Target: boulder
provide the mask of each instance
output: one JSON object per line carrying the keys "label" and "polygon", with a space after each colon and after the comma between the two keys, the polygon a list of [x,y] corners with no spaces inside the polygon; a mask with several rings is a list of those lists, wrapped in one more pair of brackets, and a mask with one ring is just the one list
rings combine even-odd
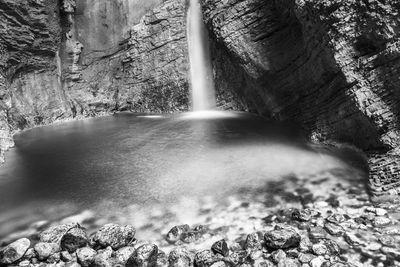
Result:
{"label": "boulder", "polygon": [[127,267],[156,267],[157,265],[158,252],[158,248],[156,245],[150,244],[144,244],[136,249],[135,251],[128,260],[126,264]]}
{"label": "boulder", "polygon": [[21,259],[27,251],[29,248],[31,243],[29,239],[25,238],[21,238],[5,247],[0,252],[0,263],[5,264],[11,264]]}
{"label": "boulder", "polygon": [[94,247],[105,248],[110,246],[114,249],[118,249],[122,247],[130,245],[135,239],[135,235],[136,231],[134,227],[128,225],[122,226],[115,224],[106,224],[96,232],[92,238],[92,242]]}
{"label": "boulder", "polygon": [[57,253],[60,252],[60,248],[59,244],[55,243],[38,242],[34,247],[34,249],[36,253],[38,259],[42,261],[46,260],[48,258],[52,255]]}
{"label": "boulder", "polygon": [[173,250],[172,250],[169,255],[168,257],[169,267],[182,267],[191,266],[193,261],[190,253],[184,248],[177,248]]}
{"label": "boulder", "polygon": [[286,229],[283,229],[279,230],[273,230],[266,233],[265,232],[264,239],[267,247],[274,249],[281,249],[285,248],[296,247],[299,245],[300,241],[300,235],[296,232],[294,230]]}
{"label": "boulder", "polygon": [[88,244],[88,240],[86,232],[83,228],[79,227],[74,227],[64,234],[62,238],[61,239],[61,249],[66,250],[71,253],[75,251],[79,248],[86,246]]}

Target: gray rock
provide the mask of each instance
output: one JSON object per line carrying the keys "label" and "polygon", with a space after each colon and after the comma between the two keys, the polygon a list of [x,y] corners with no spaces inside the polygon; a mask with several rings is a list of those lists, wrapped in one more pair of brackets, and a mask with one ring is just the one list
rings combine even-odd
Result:
{"label": "gray rock", "polygon": [[157,264],[158,252],[158,248],[156,245],[150,244],[144,244],[136,249],[135,251],[128,260],[126,264],[127,267],[155,267]]}
{"label": "gray rock", "polygon": [[315,258],[315,256],[311,254],[305,253],[300,253],[298,257],[298,258],[301,263],[308,263]]}
{"label": "gray rock", "polygon": [[115,257],[120,263],[125,265],[128,260],[132,255],[135,251],[135,248],[131,246],[126,246],[128,247],[123,247],[119,249],[115,252]]}
{"label": "gray rock", "polygon": [[271,254],[271,258],[274,263],[278,263],[284,260],[285,258],[286,260],[286,254],[283,250],[279,249],[277,250],[272,253]]}
{"label": "gray rock", "polygon": [[34,247],[34,249],[39,260],[43,261],[45,260],[52,255],[56,253],[60,252],[60,248],[59,244],[55,243],[38,242]]}
{"label": "gray rock", "polygon": [[312,250],[315,255],[324,255],[328,254],[329,250],[328,249],[325,245],[326,244],[320,243],[316,244],[315,243],[312,247]]}
{"label": "gray rock", "polygon": [[77,260],[76,255],[75,253],[71,254],[67,251],[62,251],[61,254],[61,260],[63,260],[65,262],[70,262],[75,261]]}
{"label": "gray rock", "polygon": [[244,262],[245,259],[247,255],[247,252],[245,251],[235,251],[231,253],[230,254],[226,259],[229,262],[234,266],[236,266]]}
{"label": "gray rock", "polygon": [[134,227],[128,225],[124,226],[120,226],[115,224],[106,224],[96,232],[92,238],[93,245],[94,247],[105,248],[110,246],[114,249],[118,249],[122,247],[130,245],[131,243],[135,241],[135,235],[136,231]]}
{"label": "gray rock", "polygon": [[292,212],[292,218],[295,220],[302,222],[307,222],[311,220],[312,216],[312,214],[310,210],[309,209],[305,209],[301,210],[297,209]]}
{"label": "gray rock", "polygon": [[381,227],[386,226],[391,224],[391,220],[389,218],[381,216],[378,216],[373,219],[373,222],[372,222],[375,227]]}
{"label": "gray rock", "polygon": [[86,246],[88,244],[88,240],[86,232],[83,228],[82,228],[78,226],[71,229],[67,232],[65,233],[61,239],[61,248],[70,252],[74,252],[75,251],[79,248]]}
{"label": "gray rock", "polygon": [[214,254],[219,254],[225,257],[227,257],[229,254],[229,249],[227,244],[225,240],[223,239],[214,243],[211,248],[212,252],[216,253]]}
{"label": "gray rock", "polygon": [[169,263],[168,265],[168,258],[165,252],[161,251],[158,252],[158,253],[156,265],[158,267],[168,267]]}
{"label": "gray rock", "polygon": [[185,233],[189,231],[190,229],[189,225],[186,224],[182,225],[175,226],[166,234],[166,240],[171,243],[174,243],[181,239],[183,233]]}
{"label": "gray rock", "polygon": [[15,262],[21,259],[30,247],[30,240],[26,238],[22,238],[20,239],[15,241],[4,248],[0,251],[0,263],[5,264],[10,264]]}
{"label": "gray rock", "polygon": [[209,250],[204,250],[197,253],[194,258],[194,265],[197,267],[208,267],[215,263],[219,261],[219,259]]}
{"label": "gray rock", "polygon": [[107,247],[107,248],[103,250],[99,250],[94,258],[93,263],[91,263],[91,267],[112,267],[116,265],[117,263],[117,259],[113,258],[112,259],[113,251],[111,247]]}
{"label": "gray rock", "polygon": [[332,223],[328,222],[324,225],[325,230],[330,234],[335,236],[339,236],[343,234],[344,232],[344,230],[342,226]]}
{"label": "gray rock", "polygon": [[184,248],[175,248],[175,249],[171,251],[168,257],[169,266],[172,267],[182,267],[191,266],[193,262],[192,257],[188,250]]}
{"label": "gray rock", "polygon": [[298,246],[300,242],[300,236],[298,233],[293,230],[287,229],[283,229],[281,230],[273,230],[266,233],[265,232],[264,239],[267,247],[274,249],[278,249],[294,247]]}
{"label": "gray rock", "polygon": [[246,239],[244,246],[245,249],[248,250],[258,250],[262,248],[263,241],[263,237],[262,233],[258,232],[254,232],[256,233],[249,234]]}
{"label": "gray rock", "polygon": [[89,247],[85,247],[81,248],[78,248],[76,252],[78,263],[84,267],[86,267],[93,263],[94,259],[96,255],[96,251],[93,249]]}
{"label": "gray rock", "polygon": [[70,229],[80,226],[76,223],[68,223],[70,224],[65,224],[54,226],[51,227],[41,233],[39,237],[41,242],[54,243],[60,243],[62,238],[66,232],[67,233]]}

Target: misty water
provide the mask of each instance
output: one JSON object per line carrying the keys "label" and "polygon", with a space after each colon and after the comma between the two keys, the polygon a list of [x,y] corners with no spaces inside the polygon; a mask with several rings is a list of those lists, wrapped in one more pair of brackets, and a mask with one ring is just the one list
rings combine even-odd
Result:
{"label": "misty water", "polygon": [[262,118],[252,114],[228,112],[208,112],[177,115],[158,115],[122,114],[106,117],[71,122],[33,129],[22,133],[15,137],[16,146],[7,155],[7,163],[0,168],[0,235],[8,232],[14,228],[40,220],[52,220],[86,209],[95,210],[99,215],[115,213],[132,204],[147,209],[156,204],[171,205],[183,198],[210,195],[222,199],[244,188],[256,188],[264,185],[267,180],[281,179],[290,174],[308,173],[312,174],[345,164],[339,159],[313,150],[295,128],[269,122]]}

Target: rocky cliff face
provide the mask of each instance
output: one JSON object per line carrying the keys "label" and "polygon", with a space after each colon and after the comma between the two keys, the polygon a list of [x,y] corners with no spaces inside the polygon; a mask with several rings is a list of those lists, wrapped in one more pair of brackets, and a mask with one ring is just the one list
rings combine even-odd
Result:
{"label": "rocky cliff face", "polygon": [[203,0],[204,17],[214,41],[213,56],[217,82],[220,90],[233,94],[238,103],[245,103],[252,109],[263,115],[282,120],[294,121],[302,125],[314,140],[344,142],[355,144],[369,154],[371,166],[371,189],[376,196],[389,193],[397,195],[400,188],[398,163],[400,160],[398,151],[400,142],[398,119],[399,115],[399,82],[400,60],[399,49],[400,5],[391,1],[342,1],[284,0],[272,1],[250,0]]}
{"label": "rocky cliff face", "polygon": [[186,36],[186,0],[164,0],[140,1],[110,0],[104,1],[82,0],[34,0],[22,1],[0,0],[0,117],[1,159],[5,150],[12,145],[11,133],[17,130],[71,118],[93,116],[126,110],[142,112],[174,112],[188,109],[188,66]]}

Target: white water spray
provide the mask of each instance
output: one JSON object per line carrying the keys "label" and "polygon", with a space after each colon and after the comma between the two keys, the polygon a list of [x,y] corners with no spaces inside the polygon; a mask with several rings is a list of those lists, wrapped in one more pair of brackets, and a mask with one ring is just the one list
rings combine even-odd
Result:
{"label": "white water spray", "polygon": [[214,85],[211,63],[208,39],[208,34],[202,18],[201,6],[199,0],[190,0],[187,21],[187,29],[189,53],[192,97],[193,111],[201,111],[213,109],[216,105]]}

